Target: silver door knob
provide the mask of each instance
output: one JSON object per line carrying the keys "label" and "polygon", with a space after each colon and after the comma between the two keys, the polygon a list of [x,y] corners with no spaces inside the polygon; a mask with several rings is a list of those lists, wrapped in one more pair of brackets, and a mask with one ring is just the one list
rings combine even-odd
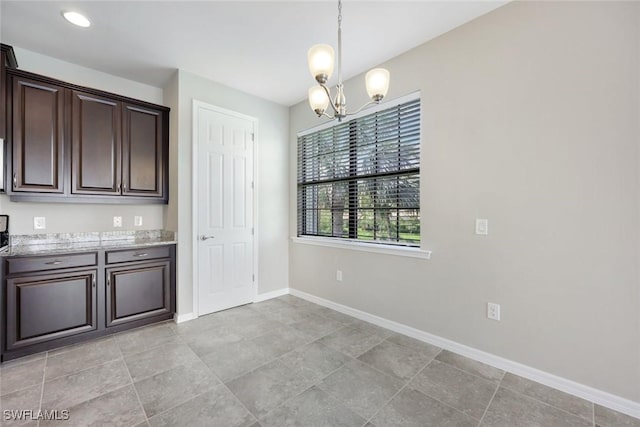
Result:
{"label": "silver door knob", "polygon": [[201,241],[204,241],[209,239],[213,239],[216,237],[214,236],[201,235],[200,238]]}

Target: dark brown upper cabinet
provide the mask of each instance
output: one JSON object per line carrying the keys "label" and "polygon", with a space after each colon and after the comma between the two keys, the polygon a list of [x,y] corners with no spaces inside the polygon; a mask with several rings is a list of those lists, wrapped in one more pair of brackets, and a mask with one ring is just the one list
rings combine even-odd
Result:
{"label": "dark brown upper cabinet", "polygon": [[17,68],[17,64],[14,52],[12,47],[4,44],[0,44],[0,139],[6,139],[7,107],[7,95],[8,89],[7,85],[6,72],[6,68]]}
{"label": "dark brown upper cabinet", "polygon": [[165,168],[165,154],[163,145],[163,123],[162,116],[160,111],[141,107],[130,104],[123,104],[123,111],[122,189],[123,195],[162,197],[164,192],[163,177],[166,173]]}
{"label": "dark brown upper cabinet", "polygon": [[14,78],[12,91],[13,99],[12,107],[13,119],[11,136],[13,149],[12,162],[13,169],[12,186],[14,192],[64,193],[64,166],[63,162],[64,154],[64,123],[65,91],[64,87],[27,78]]}
{"label": "dark brown upper cabinet", "polygon": [[162,198],[164,194],[164,178],[163,116],[162,111],[121,102],[108,98],[77,91],[73,91],[71,120],[72,124],[72,194],[115,195]]}
{"label": "dark brown upper cabinet", "polygon": [[12,117],[11,125],[7,129],[7,154],[12,161],[7,164],[7,176],[13,182],[6,187],[12,201],[93,203],[168,203],[168,139],[169,108],[126,97],[75,85],[16,69],[5,70],[11,92],[7,94],[8,117]]}
{"label": "dark brown upper cabinet", "polygon": [[114,195],[121,195],[121,103],[105,97],[97,96],[73,90],[71,119],[72,135],[71,141],[72,149],[72,173],[71,177],[72,187],[71,192],[75,194]]}

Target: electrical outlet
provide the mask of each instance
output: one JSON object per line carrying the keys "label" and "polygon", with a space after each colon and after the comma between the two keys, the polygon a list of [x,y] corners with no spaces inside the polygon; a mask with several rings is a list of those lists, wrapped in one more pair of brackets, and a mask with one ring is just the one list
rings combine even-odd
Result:
{"label": "electrical outlet", "polygon": [[488,219],[476,219],[475,228],[475,233],[478,235],[488,235]]}
{"label": "electrical outlet", "polygon": [[493,320],[500,321],[500,305],[495,303],[487,303],[487,316],[488,318]]}
{"label": "electrical outlet", "polygon": [[120,216],[114,216],[113,219],[113,227],[122,227],[122,217]]}
{"label": "electrical outlet", "polygon": [[142,226],[143,222],[143,220],[142,216],[134,216],[134,226]]}
{"label": "electrical outlet", "polygon": [[47,229],[46,228],[46,221],[45,217],[34,217],[34,229],[39,230]]}
{"label": "electrical outlet", "polygon": [[342,272],[341,270],[337,270],[336,273],[336,280],[340,282],[342,282],[343,278]]}

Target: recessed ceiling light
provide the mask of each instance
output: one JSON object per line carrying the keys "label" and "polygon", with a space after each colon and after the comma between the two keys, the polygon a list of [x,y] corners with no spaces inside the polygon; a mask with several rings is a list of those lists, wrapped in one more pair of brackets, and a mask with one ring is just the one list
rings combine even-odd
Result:
{"label": "recessed ceiling light", "polygon": [[90,26],[91,22],[83,15],[77,12],[72,11],[62,12],[63,17],[68,21],[75,25],[86,28]]}

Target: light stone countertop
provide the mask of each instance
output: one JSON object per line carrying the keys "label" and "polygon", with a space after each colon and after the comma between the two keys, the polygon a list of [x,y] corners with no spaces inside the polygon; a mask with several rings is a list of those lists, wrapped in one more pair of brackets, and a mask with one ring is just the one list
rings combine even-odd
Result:
{"label": "light stone countertop", "polygon": [[147,230],[143,231],[119,232],[72,233],[27,235],[11,235],[9,247],[0,252],[0,257],[15,256],[43,255],[82,252],[98,250],[115,250],[163,245],[176,244],[177,239],[174,232],[163,230]]}

